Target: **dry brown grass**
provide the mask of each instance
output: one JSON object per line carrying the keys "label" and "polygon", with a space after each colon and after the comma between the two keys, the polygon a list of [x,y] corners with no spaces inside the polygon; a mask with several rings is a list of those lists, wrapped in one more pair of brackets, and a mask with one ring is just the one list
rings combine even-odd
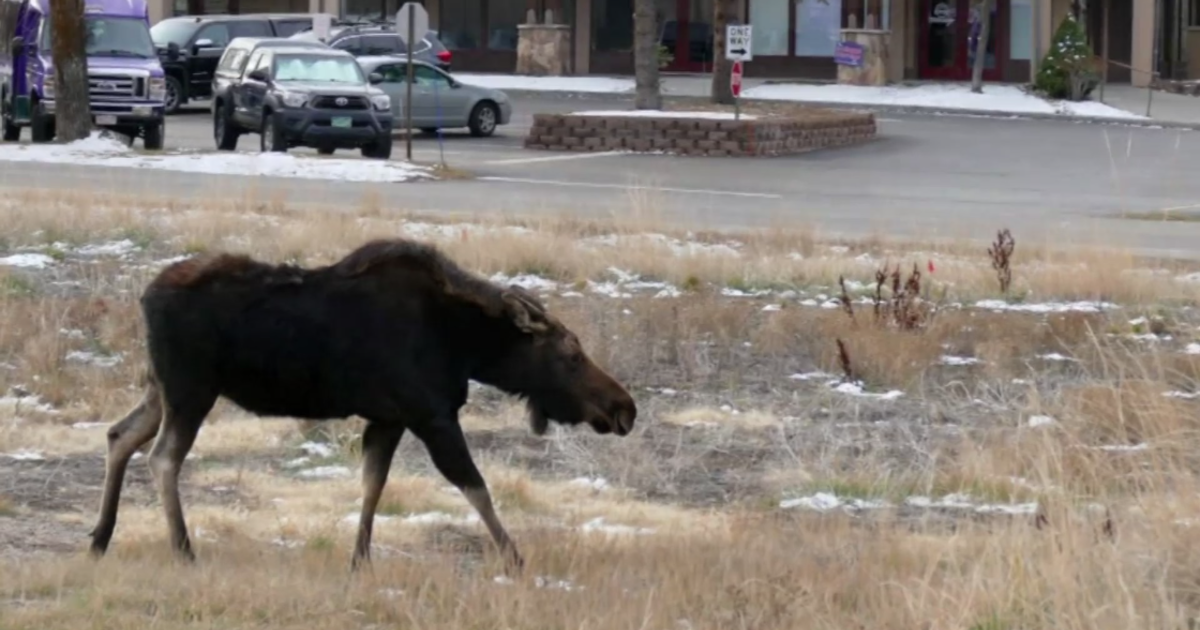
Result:
{"label": "dry brown grass", "polygon": [[[166,528],[143,462],[133,463],[111,554],[97,565],[81,557],[102,478],[103,428],[74,428],[76,422],[112,421],[133,404],[143,351],[135,297],[158,260],[201,249],[230,248],[273,260],[328,263],[369,237],[398,234],[415,220],[374,204],[353,213],[298,211],[274,200],[203,207],[29,193],[0,204],[0,256],[32,244],[62,260],[46,272],[0,268],[0,390],[26,393],[0,402],[0,628],[16,630],[78,627],[235,628],[910,628],[992,630],[1024,628],[1185,628],[1200,612],[1200,574],[1191,520],[1200,518],[1199,400],[1163,396],[1168,390],[1198,391],[1200,357],[1180,353],[1180,344],[1197,338],[1196,304],[1200,284],[1175,281],[1190,268],[1155,266],[1117,252],[1055,250],[1017,233],[1010,293],[1025,301],[1104,299],[1126,307],[1114,313],[1017,314],[958,307],[1000,293],[984,242],[913,245],[881,239],[831,244],[811,229],[689,236],[710,246],[737,239],[740,257],[707,250],[680,255],[642,233],[689,239],[642,214],[607,223],[552,220],[519,224],[528,231],[454,230],[423,220],[420,227],[463,263],[485,273],[536,273],[567,285],[604,281],[609,266],[672,283],[685,293],[671,299],[550,296],[546,299],[601,363],[629,385],[642,410],[636,432],[621,440],[562,430],[539,439],[528,435],[521,405],[484,390],[473,393],[462,421],[502,517],[529,561],[530,573],[513,584],[498,584],[499,560],[478,523],[407,523],[440,512],[460,520],[472,512],[462,496],[448,488],[414,439],[402,443],[375,527],[375,570],[351,578],[347,572],[359,487],[358,420],[322,425],[303,435],[291,419],[256,419],[222,403],[200,434],[182,484],[199,562],[178,567],[166,553]],[[872,304],[853,302],[855,313],[801,304],[836,299],[844,275],[853,301],[871,295],[878,268],[921,269],[922,299],[938,305],[935,315],[874,321]],[[790,380],[788,374],[818,370],[839,376],[838,338],[869,391],[904,390],[897,401],[858,398],[831,390],[824,379]],[[905,504],[906,499],[960,494],[980,504],[1038,503],[1037,514],[1010,515]],[[817,512],[778,504],[817,493],[889,502],[889,508]],[[146,247],[126,260],[81,261],[73,247],[126,237]],[[1161,316],[1152,327],[1173,340],[1129,340],[1136,316]],[[110,368],[66,359],[72,350],[123,357]],[[724,298],[723,287],[776,289],[763,297]],[[346,477],[306,478],[300,473],[318,466],[346,467]],[[330,456],[305,455],[299,445],[310,438],[331,444]],[[978,366],[942,366],[942,355],[977,357]],[[621,236],[616,245],[586,249],[581,238]],[[22,449],[41,453],[46,462],[20,462],[5,457]],[[538,588],[536,577],[568,581],[583,589]],[[1076,360],[1057,363],[1036,358],[1053,351]],[[612,533],[603,526],[642,528],[642,533]]]}

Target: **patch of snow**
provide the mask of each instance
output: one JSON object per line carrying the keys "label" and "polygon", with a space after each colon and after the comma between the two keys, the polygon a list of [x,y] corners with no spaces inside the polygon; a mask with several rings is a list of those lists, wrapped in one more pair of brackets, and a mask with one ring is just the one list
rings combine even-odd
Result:
{"label": "patch of snow", "polygon": [[568,485],[585,487],[592,490],[599,491],[605,490],[610,486],[606,479],[602,478],[579,477],[570,481]]}
{"label": "patch of snow", "polygon": [[71,351],[65,357],[67,361],[88,364],[102,368],[111,368],[121,363],[123,359],[120,354],[108,356],[100,355],[95,353],[83,351]]}
{"label": "patch of snow", "polygon": [[502,273],[496,273],[489,279],[495,283],[505,285],[516,285],[524,289],[535,292],[546,292],[555,291],[558,287],[558,283],[542,277],[530,274],[522,274],[514,277],[510,277]]}
{"label": "patch of snow", "polygon": [[1193,392],[1191,393],[1179,391],[1168,391],[1163,394],[1164,396],[1169,397],[1183,399],[1187,400],[1200,398],[1200,392]]}
{"label": "patch of snow", "polygon": [[1148,449],[1150,447],[1145,443],[1140,443],[1135,445],[1103,445],[1095,447],[1095,449],[1110,452],[1136,452]]}
{"label": "patch of snow", "polygon": [[510,585],[515,583],[513,579],[507,576],[497,576],[493,578],[493,582],[503,585]]}
{"label": "patch of snow", "polygon": [[1049,353],[1047,354],[1043,354],[1037,355],[1037,358],[1047,361],[1056,362],[1080,362],[1072,357],[1068,357],[1059,353]]}
{"label": "patch of snow", "polygon": [[282,466],[285,468],[297,468],[303,466],[307,464],[311,461],[309,457],[300,457],[288,461],[283,463]]}
{"label": "patch of snow", "polygon": [[891,390],[885,393],[873,393],[865,391],[861,383],[854,383],[842,382],[833,387],[834,390],[844,394],[861,397],[870,398],[875,398],[883,400],[894,400],[902,397],[904,393],[898,390]]}
{"label": "patch of snow", "polygon": [[21,449],[13,453],[7,454],[5,456],[18,461],[45,461],[46,457],[42,454],[28,449]]}
{"label": "patch of snow", "polygon": [[599,93],[631,93],[635,86],[633,79],[581,76],[573,77],[569,76],[547,77],[501,74],[454,73],[455,78],[465,84],[501,90],[560,91]]}
{"label": "patch of snow", "polygon": [[962,357],[950,355],[944,355],[940,358],[940,362],[942,365],[953,366],[966,366],[981,363],[980,359],[973,357]]}
{"label": "patch of snow", "polygon": [[973,305],[977,308],[998,311],[1009,311],[1048,314],[1053,313],[1079,312],[1096,313],[1106,309],[1117,308],[1116,304],[1104,302],[1081,301],[1066,303],[1045,303],[1013,304],[1000,300],[980,300]]}
{"label": "patch of snow", "polygon": [[22,396],[7,395],[0,398],[0,412],[13,415],[22,412],[30,411],[42,413],[55,413],[54,406],[41,402],[40,397],[34,395]]}
{"label": "patch of snow", "polygon": [[624,525],[606,523],[604,517],[598,517],[579,526],[579,530],[586,533],[601,533],[609,535],[648,535],[654,533],[654,529],[643,528]]}
{"label": "patch of snow", "polygon": [[[569,115],[582,116],[609,116],[632,117],[677,118],[688,118],[722,120],[735,120],[735,114],[731,112],[691,111],[645,110],[591,110],[587,111],[573,112]],[[754,120],[757,116],[745,114],[741,114],[741,119]]]}
{"label": "patch of snow", "polygon": [[65,336],[69,339],[76,340],[81,340],[85,338],[85,334],[82,330],[76,329],[60,329],[59,333]]}
{"label": "patch of snow", "polygon": [[1132,120],[1147,120],[1145,116],[1130,112],[1095,101],[1083,101],[1079,102],[1063,101],[1058,104],[1058,113],[1074,116],[1097,117],[1118,118]]}
{"label": "patch of snow", "polygon": [[101,422],[78,422],[71,424],[72,428],[77,429],[84,430],[101,428],[109,426],[109,423]]}
{"label": "patch of snow", "polygon": [[781,310],[781,306],[777,304],[769,304],[760,309],[764,312],[776,312]]}
{"label": "patch of snow", "polygon": [[831,493],[819,492],[811,496],[785,500],[778,503],[781,509],[803,508],[822,512],[826,512],[840,508],[846,511],[854,511],[870,509],[881,509],[891,507],[889,503],[879,500],[868,500],[855,498],[843,499]]}
{"label": "patch of snow", "polygon": [[816,372],[802,373],[796,373],[789,376],[788,378],[793,380],[806,381],[820,379],[826,379],[833,378],[833,375],[820,371],[814,371]]}
{"label": "patch of snow", "polygon": [[556,590],[563,590],[568,591],[583,590],[584,587],[575,585],[568,580],[561,580],[540,576],[535,577],[535,584],[537,588],[542,588]]}
{"label": "patch of snow", "polygon": [[404,595],[405,591],[401,589],[385,589],[387,588],[378,590],[378,592],[380,595],[388,599],[396,599]]}
{"label": "patch of snow", "polygon": [[1177,277],[1176,280],[1183,282],[1189,282],[1200,283],[1200,272],[1197,272],[1189,274],[1183,275]]}
{"label": "patch of snow", "polygon": [[93,133],[88,139],[64,144],[0,144],[0,161],[104,166],[174,171],[199,174],[255,176],[363,182],[404,182],[420,178],[433,178],[430,169],[401,161],[302,157],[288,154],[261,153],[174,152],[151,155],[137,153],[121,143],[104,139]]}
{"label": "patch of snow", "polygon": [[302,477],[309,478],[347,478],[353,475],[352,471],[348,467],[342,466],[323,466],[310,469],[301,470],[297,474]]}
{"label": "patch of snow", "polygon": [[22,268],[43,269],[55,262],[53,258],[47,255],[41,254],[15,254],[7,257],[0,258],[0,266],[6,266]]}
{"label": "patch of snow", "polygon": [[443,512],[435,511],[406,516],[402,520],[403,523],[418,525],[450,524],[459,525],[469,525],[479,523],[480,519],[477,513],[472,512],[465,517],[459,517]]}
{"label": "patch of snow", "polygon": [[301,444],[299,448],[306,453],[310,455],[322,458],[328,458],[334,456],[334,449],[328,445],[310,441]]}
{"label": "patch of snow", "polygon": [[971,510],[982,514],[997,513],[1015,515],[1031,514],[1036,513],[1039,504],[1034,502],[1015,504],[976,504],[968,494],[954,493],[935,501],[929,497],[921,496],[911,496],[905,499],[904,503],[912,507],[923,508],[934,508]]}
{"label": "patch of snow", "polygon": [[1057,424],[1057,421],[1053,417],[1042,415],[1033,415],[1028,420],[1028,426],[1035,428],[1039,427],[1052,426]]}
{"label": "patch of snow", "polygon": [[1200,343],[1189,343],[1185,348],[1183,352],[1189,355],[1200,355]]}
{"label": "patch of snow", "polygon": [[[361,512],[356,512],[347,515],[341,519],[340,523],[344,525],[353,526],[358,526],[361,521]],[[388,522],[394,520],[395,517],[386,515],[376,514],[374,517],[373,524],[387,523]]]}
{"label": "patch of snow", "polygon": [[132,241],[128,239],[122,239],[124,240],[100,244],[94,244],[86,245],[76,250],[77,254],[85,256],[123,256],[131,253],[137,250],[138,246]]}

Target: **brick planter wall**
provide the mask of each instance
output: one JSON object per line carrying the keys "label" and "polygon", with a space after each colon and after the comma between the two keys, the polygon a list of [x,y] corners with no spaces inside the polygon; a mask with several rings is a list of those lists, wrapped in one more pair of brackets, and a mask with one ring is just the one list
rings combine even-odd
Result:
{"label": "brick planter wall", "polygon": [[850,145],[870,140],[877,132],[873,113],[841,112],[830,110],[817,110],[813,115],[798,117],[774,117],[735,121],[698,118],[604,115],[534,114],[534,122],[524,143],[525,148],[558,151],[609,151],[658,152],[683,155],[722,156],[775,156],[802,153],[818,149]]}

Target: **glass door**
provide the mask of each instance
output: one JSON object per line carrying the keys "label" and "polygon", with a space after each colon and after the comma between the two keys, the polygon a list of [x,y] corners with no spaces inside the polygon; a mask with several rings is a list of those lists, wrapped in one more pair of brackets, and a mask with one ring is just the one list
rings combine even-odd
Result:
{"label": "glass door", "polygon": [[[975,56],[975,52],[982,25],[978,18],[982,3],[971,0],[922,0],[919,47],[919,72],[921,78],[960,81],[970,80]],[[1009,36],[1007,20],[1008,0],[993,0],[990,31],[986,51],[983,79],[987,81],[1001,80],[1003,63],[1007,60],[1007,41]]]}
{"label": "glass door", "polygon": [[712,70],[713,58],[713,34],[712,27],[714,7],[714,0],[656,0],[661,27],[660,42],[673,56],[673,60],[664,70],[679,72],[707,72]]}

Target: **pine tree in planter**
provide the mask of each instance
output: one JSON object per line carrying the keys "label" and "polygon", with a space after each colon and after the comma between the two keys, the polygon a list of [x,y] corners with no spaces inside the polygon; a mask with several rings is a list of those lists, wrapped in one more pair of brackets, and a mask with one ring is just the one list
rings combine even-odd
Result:
{"label": "pine tree in planter", "polygon": [[1035,80],[1035,88],[1050,98],[1077,101],[1085,100],[1098,84],[1100,75],[1096,70],[1096,63],[1092,52],[1087,43],[1085,31],[1073,15],[1069,14],[1062,21],[1055,34],[1049,51],[1043,59]]}

